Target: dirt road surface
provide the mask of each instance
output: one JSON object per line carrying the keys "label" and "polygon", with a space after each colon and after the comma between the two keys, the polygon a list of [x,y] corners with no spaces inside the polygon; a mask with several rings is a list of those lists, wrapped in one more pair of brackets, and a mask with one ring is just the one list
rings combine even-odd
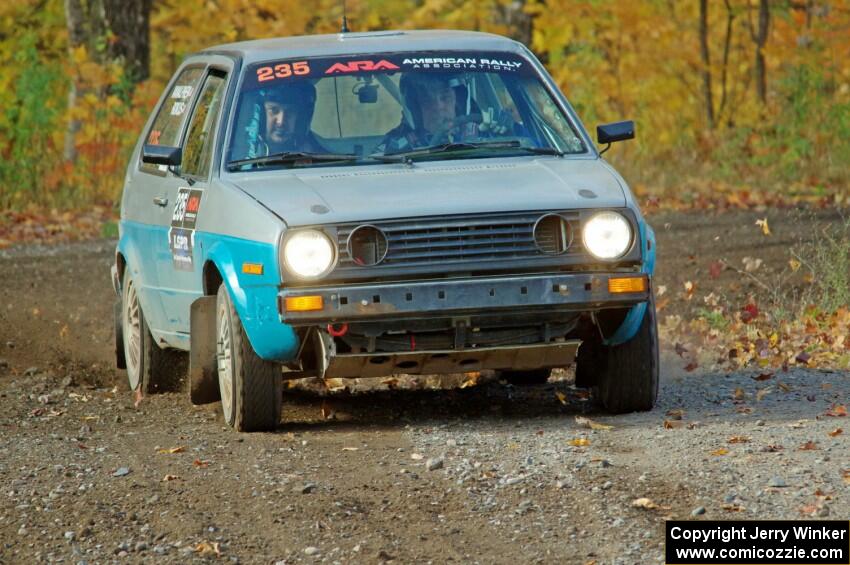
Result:
{"label": "dirt road surface", "polygon": [[[111,310],[114,298],[107,274],[115,243],[106,241],[51,247],[19,247],[0,254],[0,563],[64,562],[68,563],[213,561],[251,563],[663,563],[664,518],[767,519],[847,518],[850,506],[848,418],[826,416],[831,405],[848,403],[850,374],[793,367],[767,383],[754,380],[758,372],[684,372],[681,360],[665,350],[659,407],[649,413],[610,417],[572,386],[568,377],[539,387],[517,388],[486,378],[476,387],[438,390],[388,390],[382,385],[369,392],[323,396],[303,389],[286,392],[284,420],[276,433],[238,434],[226,429],[217,404],[193,408],[186,393],[148,396],[135,408],[122,375],[112,369]],[[753,224],[756,214],[668,215],[651,219],[659,235],[659,283],[677,289],[684,280],[698,280],[712,259],[757,256],[781,264],[788,245],[812,233],[811,227],[783,212],[769,213],[773,238],[765,241]],[[591,429],[576,421],[577,415],[612,429]]]}

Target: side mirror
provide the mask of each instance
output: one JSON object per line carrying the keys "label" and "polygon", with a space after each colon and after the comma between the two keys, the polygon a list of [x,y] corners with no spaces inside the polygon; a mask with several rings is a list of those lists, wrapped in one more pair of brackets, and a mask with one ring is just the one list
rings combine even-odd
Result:
{"label": "side mirror", "polygon": [[143,148],[142,161],[144,163],[159,165],[166,165],[170,167],[176,167],[180,165],[182,160],[182,148],[160,145],[145,144]]}
{"label": "side mirror", "polygon": [[597,128],[597,139],[599,144],[608,144],[616,142],[635,138],[635,127],[633,121],[629,120],[600,125]]}

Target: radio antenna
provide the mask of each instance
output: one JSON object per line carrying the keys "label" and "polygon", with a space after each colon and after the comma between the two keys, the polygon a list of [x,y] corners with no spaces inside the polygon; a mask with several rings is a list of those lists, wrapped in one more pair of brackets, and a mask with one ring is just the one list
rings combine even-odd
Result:
{"label": "radio antenna", "polygon": [[343,14],[342,21],[342,25],[340,33],[347,33],[350,31],[348,26],[346,8],[346,4],[345,0],[342,0]]}

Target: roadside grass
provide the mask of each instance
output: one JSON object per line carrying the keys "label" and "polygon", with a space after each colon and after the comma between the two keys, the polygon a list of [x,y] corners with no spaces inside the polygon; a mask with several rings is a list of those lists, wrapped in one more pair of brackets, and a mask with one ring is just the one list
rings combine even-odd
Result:
{"label": "roadside grass", "polygon": [[850,216],[842,216],[839,222],[820,226],[815,236],[788,249],[787,262],[776,274],[762,275],[729,265],[724,268],[736,271],[740,277],[751,280],[755,289],[742,304],[735,303],[720,291],[701,297],[706,306],[695,307],[693,317],[667,316],[662,318],[661,335],[682,358],[688,371],[701,366],[717,369],[739,370],[748,367],[761,370],[786,369],[792,365],[838,369],[850,369]]}

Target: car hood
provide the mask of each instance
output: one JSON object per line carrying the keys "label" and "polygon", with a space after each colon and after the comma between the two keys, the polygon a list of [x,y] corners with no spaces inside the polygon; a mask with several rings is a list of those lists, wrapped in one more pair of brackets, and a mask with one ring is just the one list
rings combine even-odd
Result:
{"label": "car hood", "polygon": [[626,203],[623,188],[602,160],[547,157],[502,159],[497,162],[467,161],[417,163],[413,166],[389,165],[241,173],[232,179],[238,186],[279,216],[290,226],[298,226],[415,217],[496,212],[611,207],[624,207]]}

